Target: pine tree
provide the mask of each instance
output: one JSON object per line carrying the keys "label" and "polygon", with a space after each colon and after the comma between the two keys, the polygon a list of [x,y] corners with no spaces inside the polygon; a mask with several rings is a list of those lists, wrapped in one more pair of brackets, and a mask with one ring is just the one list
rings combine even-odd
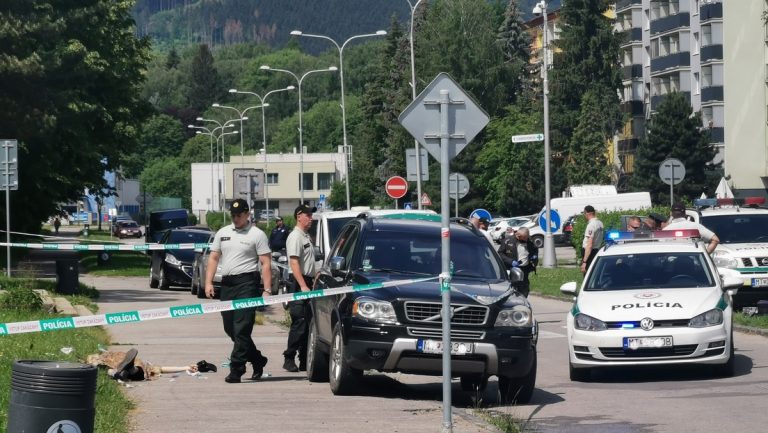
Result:
{"label": "pine tree", "polygon": [[212,53],[206,44],[199,45],[191,64],[190,71],[190,79],[187,96],[189,106],[201,113],[212,104],[220,94],[220,88],[221,84]]}
{"label": "pine tree", "polygon": [[667,158],[677,158],[685,165],[686,171],[685,179],[675,187],[675,196],[687,199],[697,198],[703,192],[710,192],[716,183],[712,173],[721,165],[712,163],[717,151],[710,143],[708,130],[702,128],[700,113],[693,113],[691,106],[685,95],[677,91],[666,96],[650,120],[646,139],[639,143],[635,159],[634,171],[630,183],[633,189],[651,192],[654,203],[669,203],[669,186],[661,181],[658,174],[660,164]]}
{"label": "pine tree", "polygon": [[180,58],[177,51],[173,47],[169,52],[166,59],[165,66],[168,70],[177,68],[180,62]]}
{"label": "pine tree", "polygon": [[519,0],[509,0],[503,15],[504,20],[498,31],[497,42],[503,54],[505,63],[509,65],[512,78],[520,81],[517,89],[518,93],[524,93],[530,90],[530,77],[531,69],[529,61],[530,57],[530,44],[531,42],[529,34],[523,30],[523,23],[518,6]]}
{"label": "pine tree", "polygon": [[600,104],[607,99],[599,96],[594,89],[586,92],[582,100],[579,122],[570,141],[570,158],[565,164],[568,180],[571,185],[584,184],[606,184],[610,182],[610,168],[606,148],[613,136],[605,133],[611,130],[610,125],[606,126],[605,109]]}

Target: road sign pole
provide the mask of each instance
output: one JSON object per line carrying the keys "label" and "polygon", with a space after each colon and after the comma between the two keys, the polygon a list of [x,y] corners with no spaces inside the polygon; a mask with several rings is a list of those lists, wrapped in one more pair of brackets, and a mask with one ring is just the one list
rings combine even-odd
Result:
{"label": "road sign pole", "polygon": [[449,208],[450,204],[449,193],[449,147],[450,143],[449,126],[449,109],[450,99],[448,90],[440,90],[440,130],[441,152],[441,221],[442,265],[440,279],[442,302],[442,340],[443,352],[442,356],[443,378],[443,432],[452,432],[451,395],[451,343],[450,339],[451,325],[451,310],[450,306],[451,300],[450,286],[451,282],[450,267],[450,225]]}
{"label": "road sign pole", "polygon": [[7,247],[6,245],[7,263],[7,276],[11,278],[11,271],[10,230],[10,167],[11,169],[9,149],[11,142],[6,140],[4,143],[5,160],[6,182],[6,186],[5,190],[6,194],[6,239]]}
{"label": "road sign pole", "polygon": [[458,210],[459,190],[459,178],[457,175],[455,178],[456,187],[455,202],[455,217],[459,218],[458,217]]}
{"label": "road sign pole", "polygon": [[671,171],[672,175],[671,177],[672,181],[670,183],[670,207],[672,207],[674,203],[674,189],[673,191],[674,186],[674,182],[675,178],[674,173],[674,168],[675,168],[674,164],[671,164]]}

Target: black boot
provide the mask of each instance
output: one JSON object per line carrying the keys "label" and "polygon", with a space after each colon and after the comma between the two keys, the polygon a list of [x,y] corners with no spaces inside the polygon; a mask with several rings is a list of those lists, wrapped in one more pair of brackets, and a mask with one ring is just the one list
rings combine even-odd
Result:
{"label": "black boot", "polygon": [[253,373],[251,377],[252,380],[257,380],[261,378],[263,374],[263,369],[269,359],[263,356],[258,360],[252,361],[253,367]]}
{"label": "black boot", "polygon": [[226,383],[241,383],[241,377],[246,371],[245,366],[230,366],[230,373],[225,378]]}
{"label": "black boot", "polygon": [[295,363],[295,362],[294,358],[290,358],[286,357],[283,365],[283,369],[289,372],[298,372],[299,370],[298,366]]}

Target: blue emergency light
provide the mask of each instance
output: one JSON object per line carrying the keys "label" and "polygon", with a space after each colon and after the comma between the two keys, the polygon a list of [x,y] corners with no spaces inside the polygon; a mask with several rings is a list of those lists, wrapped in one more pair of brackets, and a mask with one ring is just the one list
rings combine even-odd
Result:
{"label": "blue emergency light", "polygon": [[676,230],[665,230],[646,232],[635,232],[612,230],[606,233],[605,242],[615,243],[619,242],[634,241],[659,240],[700,238],[700,234],[698,229],[680,229]]}

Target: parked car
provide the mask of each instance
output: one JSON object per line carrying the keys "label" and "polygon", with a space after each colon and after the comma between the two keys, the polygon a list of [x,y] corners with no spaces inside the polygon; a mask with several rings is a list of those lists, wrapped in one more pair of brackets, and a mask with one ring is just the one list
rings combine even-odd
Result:
{"label": "parked car", "polygon": [[531,220],[536,215],[529,215],[527,216],[523,216],[507,218],[491,221],[489,228],[489,232],[492,238],[495,242],[499,243],[507,231],[507,227],[511,227],[515,230]]}
{"label": "parked car", "polygon": [[167,209],[150,212],[149,217],[149,221],[146,228],[145,237],[146,243],[155,243],[160,241],[164,231],[169,229],[186,226],[189,224],[187,211],[184,209]]}
{"label": "parked car", "polygon": [[123,238],[130,237],[141,238],[142,234],[141,228],[135,221],[131,220],[124,220],[117,222],[113,229],[113,235],[121,239]]}
{"label": "parked car", "polygon": [[[328,380],[333,394],[348,394],[358,387],[364,370],[437,375],[442,373],[442,332],[440,283],[436,280],[311,299],[313,313],[308,341],[307,374],[310,381],[316,382]],[[458,290],[452,294],[452,374],[460,377],[462,388],[476,398],[484,391],[490,376],[498,376],[500,402],[529,402],[534,389],[537,365],[536,349],[537,328],[529,302],[511,286],[522,279],[522,272],[515,270],[508,275],[501,259],[483,235],[470,225],[452,222],[450,238],[454,288]],[[362,215],[346,224],[333,245],[315,281],[315,289],[403,280],[438,275],[441,271],[441,225],[439,216],[396,214],[383,216]]]}
{"label": "parked car", "polygon": [[578,215],[573,215],[568,218],[564,223],[562,229],[563,234],[561,239],[562,243],[570,246],[572,243],[572,234],[576,219]]}
{"label": "parked car", "polygon": [[[167,289],[171,286],[190,286],[192,282],[192,266],[195,254],[195,249],[178,249],[173,248],[161,250],[151,250],[150,283],[151,288]],[[201,228],[180,228],[166,230],[160,239],[159,243],[164,245],[193,244],[207,244],[211,235],[211,231]]]}

